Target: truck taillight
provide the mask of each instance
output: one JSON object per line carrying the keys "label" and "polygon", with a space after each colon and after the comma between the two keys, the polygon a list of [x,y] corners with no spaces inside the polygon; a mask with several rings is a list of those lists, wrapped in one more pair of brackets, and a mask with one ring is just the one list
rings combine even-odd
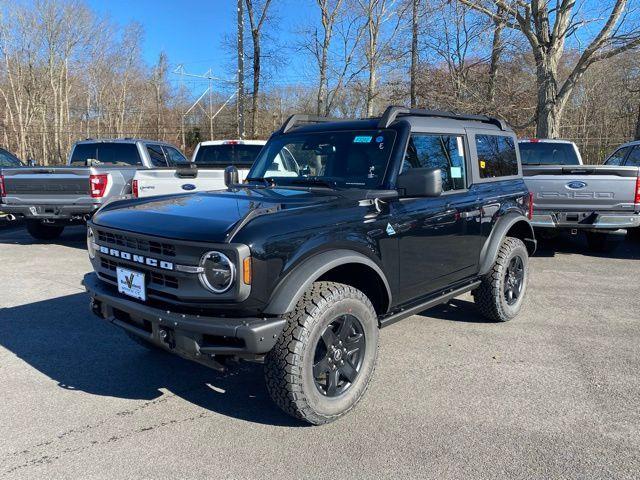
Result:
{"label": "truck taillight", "polygon": [[98,174],[96,175],[90,175],[90,189],[92,198],[102,198],[106,191],[108,183],[108,174]]}
{"label": "truck taillight", "polygon": [[4,176],[2,175],[0,175],[0,197],[5,197],[6,195],[6,191],[5,187]]}
{"label": "truck taillight", "polygon": [[528,198],[529,196],[528,211],[528,216],[529,220],[533,220],[534,206],[534,196],[533,192],[529,192]]}
{"label": "truck taillight", "polygon": [[132,193],[134,198],[138,198],[139,196],[138,184],[138,180],[135,180],[135,178],[132,182]]}
{"label": "truck taillight", "polygon": [[634,203],[640,205],[640,174],[637,178],[636,183],[636,190]]}

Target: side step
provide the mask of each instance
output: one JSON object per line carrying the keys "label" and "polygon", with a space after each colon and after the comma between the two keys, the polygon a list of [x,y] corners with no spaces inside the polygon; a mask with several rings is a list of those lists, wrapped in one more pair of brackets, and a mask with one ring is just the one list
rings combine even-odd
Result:
{"label": "side step", "polygon": [[388,326],[415,314],[443,303],[447,302],[451,299],[473,290],[481,284],[480,280],[453,290],[444,293],[439,296],[430,299],[424,302],[384,317],[379,320],[380,328]]}

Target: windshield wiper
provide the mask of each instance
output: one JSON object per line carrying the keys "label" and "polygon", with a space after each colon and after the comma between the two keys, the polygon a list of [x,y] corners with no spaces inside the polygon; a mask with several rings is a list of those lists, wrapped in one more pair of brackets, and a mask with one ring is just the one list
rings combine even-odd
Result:
{"label": "windshield wiper", "polygon": [[299,178],[295,178],[290,180],[290,184],[305,185],[309,185],[324,186],[330,188],[336,188],[336,181],[324,180],[319,178],[313,177],[301,177]]}

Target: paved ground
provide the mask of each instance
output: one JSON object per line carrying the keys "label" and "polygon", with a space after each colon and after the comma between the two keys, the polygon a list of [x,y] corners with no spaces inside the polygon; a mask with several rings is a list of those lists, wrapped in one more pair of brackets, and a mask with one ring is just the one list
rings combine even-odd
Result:
{"label": "paved ground", "polygon": [[225,376],[166,354],[153,354],[132,343],[118,330],[91,317],[79,282],[90,267],[83,249],[84,232],[73,228],[54,245],[34,244],[21,229],[0,229],[0,476],[15,478],[258,478],[419,478],[639,478],[640,465],[640,243],[627,242],[609,258],[590,257],[581,241],[565,240],[533,259],[533,274],[527,310],[511,324],[483,323],[467,297],[382,330],[379,366],[372,387],[356,411],[337,423],[322,427],[306,427],[288,419],[268,401],[259,366],[247,365]]}

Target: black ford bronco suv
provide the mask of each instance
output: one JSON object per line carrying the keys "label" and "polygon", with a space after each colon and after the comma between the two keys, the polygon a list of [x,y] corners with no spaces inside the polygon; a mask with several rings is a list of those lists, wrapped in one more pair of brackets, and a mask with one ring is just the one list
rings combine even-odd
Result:
{"label": "black ford bronco suv", "polygon": [[353,408],[365,392],[376,363],[379,328],[471,291],[480,312],[493,321],[507,321],[519,314],[527,289],[528,259],[537,246],[529,222],[530,197],[522,178],[516,136],[504,122],[488,117],[389,107],[381,118],[346,121],[295,115],[273,134],[256,161],[244,184],[234,184],[232,170],[228,172],[229,185],[226,190],[112,202],[98,211],[88,224],[88,250],[95,272],[84,277],[94,313],[127,331],[137,342],[161,348],[214,368],[222,368],[229,358],[265,362],[266,387],[275,402],[287,413],[316,425],[333,421]]}

